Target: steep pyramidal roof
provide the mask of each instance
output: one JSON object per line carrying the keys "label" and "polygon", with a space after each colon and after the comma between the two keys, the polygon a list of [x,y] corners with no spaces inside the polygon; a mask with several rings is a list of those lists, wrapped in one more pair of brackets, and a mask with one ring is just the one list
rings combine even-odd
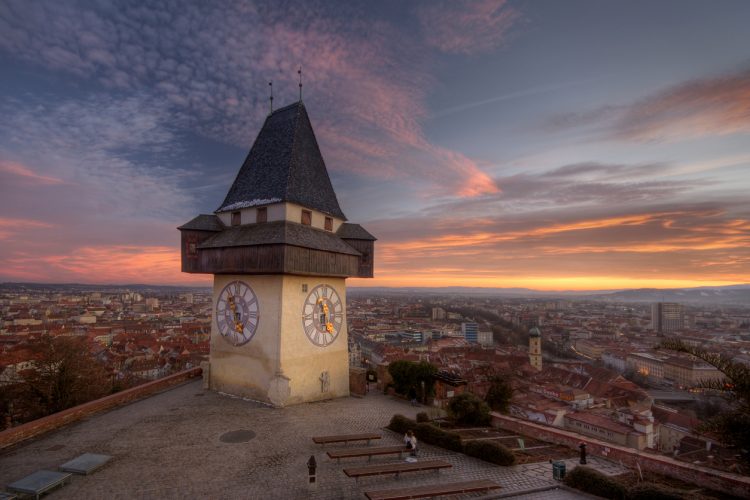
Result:
{"label": "steep pyramidal roof", "polygon": [[268,116],[236,178],[218,212],[227,211],[279,202],[292,202],[346,220],[340,208],[306,110],[301,101],[275,111]]}

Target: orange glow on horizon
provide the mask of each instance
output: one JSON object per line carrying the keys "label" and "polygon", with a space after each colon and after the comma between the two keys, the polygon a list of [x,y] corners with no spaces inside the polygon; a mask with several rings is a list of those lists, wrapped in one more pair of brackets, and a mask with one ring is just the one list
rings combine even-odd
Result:
{"label": "orange glow on horizon", "polygon": [[542,291],[562,291],[603,290],[653,288],[659,289],[700,287],[705,286],[726,286],[750,283],[750,275],[741,277],[737,280],[710,280],[655,278],[634,278],[618,276],[576,276],[548,277],[534,276],[530,277],[508,276],[487,277],[470,275],[462,277],[438,275],[415,275],[405,276],[401,275],[396,277],[383,276],[372,279],[353,278],[346,281],[348,287],[471,287],[482,288],[526,288]]}

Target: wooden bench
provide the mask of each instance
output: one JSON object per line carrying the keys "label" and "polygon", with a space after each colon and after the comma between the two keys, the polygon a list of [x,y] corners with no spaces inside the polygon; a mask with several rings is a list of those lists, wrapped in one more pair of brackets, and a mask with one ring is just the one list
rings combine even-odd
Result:
{"label": "wooden bench", "polygon": [[485,492],[490,490],[499,489],[501,485],[489,480],[475,480],[468,481],[422,486],[391,489],[365,492],[365,496],[371,500],[404,500],[437,496],[479,492]]}
{"label": "wooden bench", "polygon": [[398,454],[401,458],[402,453],[411,451],[404,446],[387,446],[383,447],[375,447],[355,448],[343,449],[332,451],[328,451],[327,454],[331,459],[336,459],[339,464],[341,458],[351,458],[368,456],[368,460],[377,455],[385,455]]}
{"label": "wooden bench", "polygon": [[339,435],[325,436],[320,436],[311,438],[315,444],[324,444],[345,443],[357,441],[367,441],[368,446],[371,440],[380,439],[383,437],[379,434],[371,433],[366,433],[362,434]]}
{"label": "wooden bench", "polygon": [[349,468],[342,470],[349,477],[353,477],[357,480],[361,477],[368,476],[372,476],[388,474],[395,474],[397,478],[401,473],[410,472],[416,472],[430,470],[434,470],[438,472],[440,469],[453,467],[450,463],[440,460],[433,460],[431,461],[405,462]]}

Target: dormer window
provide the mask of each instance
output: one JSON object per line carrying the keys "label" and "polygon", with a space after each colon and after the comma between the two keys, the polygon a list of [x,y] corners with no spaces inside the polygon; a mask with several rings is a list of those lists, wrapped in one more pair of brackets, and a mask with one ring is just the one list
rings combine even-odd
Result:
{"label": "dormer window", "polygon": [[302,210],[301,215],[301,223],[304,225],[311,225],[312,223],[312,212],[308,210]]}
{"label": "dormer window", "polygon": [[260,207],[257,209],[256,216],[256,222],[259,223],[263,223],[267,222],[267,207]]}
{"label": "dormer window", "polygon": [[231,225],[233,226],[237,226],[241,225],[241,212],[239,211],[235,211],[237,212],[232,212],[231,217]]}
{"label": "dormer window", "polygon": [[333,231],[333,219],[330,217],[325,217],[325,224],[324,226],[325,230],[329,231]]}

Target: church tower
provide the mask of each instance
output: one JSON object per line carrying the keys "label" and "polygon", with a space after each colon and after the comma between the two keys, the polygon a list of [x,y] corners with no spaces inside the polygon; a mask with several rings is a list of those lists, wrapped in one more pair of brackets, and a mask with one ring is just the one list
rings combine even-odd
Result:
{"label": "church tower", "polygon": [[373,277],[374,237],[359,225],[348,223],[339,205],[305,107],[301,101],[269,113],[226,197],[214,214],[200,215],[180,227],[182,246],[182,272],[214,274],[209,382],[211,389],[283,406],[349,395],[349,384],[346,311],[346,277]]}
{"label": "church tower", "polygon": [[540,371],[542,370],[541,336],[541,334],[537,327],[533,327],[529,332],[529,361],[532,367]]}

